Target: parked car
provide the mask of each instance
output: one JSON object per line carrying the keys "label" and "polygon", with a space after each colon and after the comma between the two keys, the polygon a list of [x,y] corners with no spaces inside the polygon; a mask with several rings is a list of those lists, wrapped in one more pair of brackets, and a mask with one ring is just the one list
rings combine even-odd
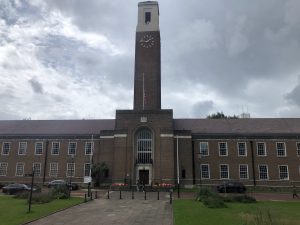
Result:
{"label": "parked car", "polygon": [[48,188],[51,188],[61,186],[67,186],[67,185],[66,181],[62,180],[54,180],[50,182],[49,181]]}
{"label": "parked car", "polygon": [[226,182],[217,186],[217,188],[218,192],[223,193],[244,193],[246,191],[246,187],[240,182],[236,181],[229,181],[227,182]]}
{"label": "parked car", "polygon": [[50,188],[60,186],[67,186],[69,189],[71,186],[72,190],[78,190],[79,188],[78,184],[74,183],[70,183],[72,184],[65,182],[67,181],[61,180],[54,180],[50,182],[49,181],[48,188]]}
{"label": "parked car", "polygon": [[[24,184],[20,184],[16,183],[14,184],[10,184],[2,188],[2,192],[6,194],[17,194],[23,192],[30,191],[31,189],[30,187]],[[39,190],[35,187],[33,187],[33,192],[37,192]]]}

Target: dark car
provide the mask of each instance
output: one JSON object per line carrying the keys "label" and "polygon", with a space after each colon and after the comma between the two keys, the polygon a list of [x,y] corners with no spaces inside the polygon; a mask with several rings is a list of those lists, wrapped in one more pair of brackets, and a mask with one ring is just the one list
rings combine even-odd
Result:
{"label": "dark car", "polygon": [[49,181],[48,188],[49,188],[61,186],[67,186],[69,189],[71,185],[72,190],[78,190],[79,188],[78,184],[74,183],[70,183],[72,184],[65,182],[67,181],[61,180],[54,180],[50,182]]}
{"label": "dark car", "polygon": [[[2,192],[6,194],[16,194],[24,192],[30,191],[30,187],[24,184],[10,184],[2,188]],[[33,191],[36,192],[37,190],[37,188],[33,187]]]}
{"label": "dark car", "polygon": [[218,192],[223,193],[244,193],[246,191],[246,187],[240,182],[236,181],[229,181],[227,182],[226,182],[217,186],[217,188]]}

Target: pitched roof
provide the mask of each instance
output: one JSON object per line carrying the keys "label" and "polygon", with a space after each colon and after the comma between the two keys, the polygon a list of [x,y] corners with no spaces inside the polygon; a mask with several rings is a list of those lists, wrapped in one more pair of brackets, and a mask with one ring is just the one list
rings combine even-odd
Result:
{"label": "pitched roof", "polygon": [[174,130],[191,130],[195,134],[296,134],[300,135],[300,118],[252,118],[248,119],[174,119]]}
{"label": "pitched roof", "polygon": [[79,135],[86,134],[99,134],[101,130],[113,130],[115,125],[115,119],[106,119],[104,120],[10,120],[0,121],[0,135],[54,135],[81,134]]}

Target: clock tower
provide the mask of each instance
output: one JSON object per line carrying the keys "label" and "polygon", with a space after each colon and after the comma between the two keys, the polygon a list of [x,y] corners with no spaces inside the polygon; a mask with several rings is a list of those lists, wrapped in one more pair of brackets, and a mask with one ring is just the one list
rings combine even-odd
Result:
{"label": "clock tower", "polygon": [[134,93],[134,110],[161,110],[161,55],[160,42],[159,19],[159,11],[158,2],[154,1],[147,1],[138,3],[138,23],[136,31],[135,61]]}

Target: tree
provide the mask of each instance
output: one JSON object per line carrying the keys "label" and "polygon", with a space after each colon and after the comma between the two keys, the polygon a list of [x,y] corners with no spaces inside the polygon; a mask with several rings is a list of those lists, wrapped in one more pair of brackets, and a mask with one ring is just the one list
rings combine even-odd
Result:
{"label": "tree", "polygon": [[91,175],[95,186],[100,186],[100,183],[108,176],[108,172],[109,170],[107,164],[104,162],[99,162],[101,163],[93,164],[91,171]]}
{"label": "tree", "polygon": [[212,114],[207,116],[208,119],[238,119],[239,117],[235,115],[231,116],[227,116],[222,112],[216,112],[218,113],[214,113]]}

